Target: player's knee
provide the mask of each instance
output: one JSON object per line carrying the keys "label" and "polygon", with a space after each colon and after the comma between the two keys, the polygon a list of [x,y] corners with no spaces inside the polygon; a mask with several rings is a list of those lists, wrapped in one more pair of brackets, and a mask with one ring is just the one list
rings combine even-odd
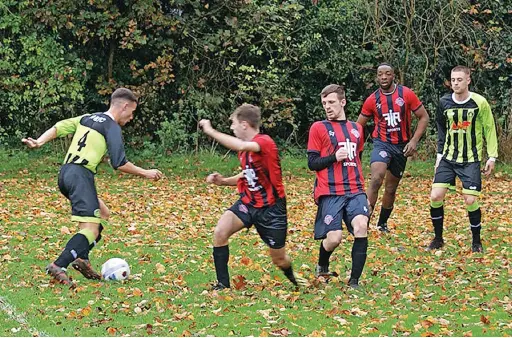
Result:
{"label": "player's knee", "polygon": [[221,224],[218,224],[215,228],[213,234],[214,240],[215,242],[224,241],[228,240],[229,236],[229,232],[227,228]]}
{"label": "player's knee", "polygon": [[87,229],[91,231],[94,236],[94,238],[97,238],[99,236],[100,232],[100,224],[92,223],[87,223],[83,226],[80,227],[83,229]]}
{"label": "player's knee", "polygon": [[368,218],[366,217],[360,217],[362,218],[354,219],[354,220],[352,224],[354,231],[354,236],[357,237],[366,237],[367,235],[367,230]]}
{"label": "player's knee", "polygon": [[326,240],[325,238],[324,241],[324,248],[329,251],[331,251],[335,249],[335,248],[339,246],[342,240],[342,232],[340,231],[332,231],[327,234]]}
{"label": "player's knee", "polygon": [[110,210],[106,207],[102,208],[100,208],[100,217],[105,220],[108,220],[110,217]]}
{"label": "player's knee", "polygon": [[397,189],[397,185],[393,184],[386,184],[385,189],[385,193],[394,196],[396,193]]}
{"label": "player's knee", "polygon": [[477,197],[473,195],[463,195],[464,199],[466,205],[470,205],[474,204],[477,200]]}
{"label": "player's knee", "polygon": [[372,176],[370,185],[372,189],[377,190],[381,188],[383,181],[384,177],[378,174],[374,177]]}
{"label": "player's knee", "polygon": [[444,197],[444,194],[434,190],[431,192],[430,198],[431,202],[438,202],[443,201]]}
{"label": "player's knee", "polygon": [[273,264],[281,268],[281,267],[285,267],[289,266],[289,263],[286,254],[272,254],[271,256]]}

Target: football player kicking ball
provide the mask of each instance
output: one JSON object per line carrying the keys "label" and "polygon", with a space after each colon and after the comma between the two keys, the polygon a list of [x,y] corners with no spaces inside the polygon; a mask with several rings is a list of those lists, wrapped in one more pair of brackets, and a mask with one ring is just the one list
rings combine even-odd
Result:
{"label": "football player kicking ball", "polygon": [[348,283],[350,287],[357,288],[366,261],[368,244],[367,235],[367,226],[369,214],[368,200],[364,190],[364,181],[360,156],[364,146],[364,137],[361,125],[347,120],[344,110],[346,102],[344,89],[340,85],[331,84],[323,89],[320,95],[322,104],[326,114],[327,120],[315,122],[310,129],[307,151],[308,155],[308,167],[316,172],[316,179],[314,187],[314,197],[318,207],[314,230],[314,239],[321,240],[316,276],[327,278],[336,274],[329,271],[329,259],[335,249],[340,245],[342,238],[342,220],[354,238],[352,249],[352,266],[351,275]]}
{"label": "football player kicking ball", "polygon": [[273,263],[281,269],[286,277],[295,285],[306,284],[305,280],[294,275],[290,257],[286,254],[285,245],[287,230],[287,216],[285,191],[283,183],[277,146],[270,137],[259,133],[261,114],[260,109],[256,106],[244,103],[231,114],[231,128],[236,138],[213,129],[209,120],[202,120],[198,123],[203,132],[229,149],[238,151],[242,172],[232,177],[224,177],[218,173],[212,173],[207,178],[207,182],[218,185],[237,186],[240,197],[220,218],[214,230],[213,241],[213,255],[217,278],[217,283],[213,286],[213,290],[221,290],[230,287],[230,279],[228,269],[229,253],[228,240],[235,233],[254,224],[259,235],[269,248],[269,252]]}
{"label": "football player kicking ball", "polygon": [[101,233],[109,217],[110,212],[103,201],[98,198],[94,178],[97,167],[108,150],[112,167],[126,173],[137,175],[149,179],[157,180],[162,177],[162,173],[155,169],[146,170],[136,166],[126,159],[122,136],[121,127],[133,119],[133,113],[137,106],[138,99],[133,92],[125,88],[119,88],[112,93],[109,111],[102,113],[88,114],[58,122],[37,139],[29,138],[21,139],[29,148],[38,148],[57,137],[62,137],[70,134],[74,135],[58,177],[58,185],[61,192],[71,202],[72,214],[72,220],[77,222],[81,230],[71,238],[58,258],[46,267],[46,271],[58,282],[74,287],[71,279],[67,276],[66,269],[70,264],[88,279],[101,279],[100,275],[92,269],[89,259],[89,251],[101,240]]}

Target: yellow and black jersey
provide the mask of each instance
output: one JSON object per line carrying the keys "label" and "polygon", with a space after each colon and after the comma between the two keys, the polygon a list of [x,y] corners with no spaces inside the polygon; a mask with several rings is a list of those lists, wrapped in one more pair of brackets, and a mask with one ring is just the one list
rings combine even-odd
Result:
{"label": "yellow and black jersey", "polygon": [[469,98],[463,102],[459,102],[454,99],[453,94],[447,94],[440,99],[436,117],[438,131],[437,152],[443,156],[446,160],[459,163],[481,162],[482,158],[482,152],[484,137],[487,144],[487,156],[496,158],[498,155],[498,144],[495,123],[490,106],[486,99],[481,95],[471,92]]}
{"label": "yellow and black jersey", "polygon": [[69,134],[74,133],[74,136],[65,158],[63,164],[72,163],[81,165],[95,173],[98,165],[107,151],[110,157],[111,166],[115,169],[127,163],[122,136],[121,128],[118,123],[105,113],[98,113],[94,114],[88,114],[73,118],[63,120],[55,124],[57,132],[57,137],[62,137]]}

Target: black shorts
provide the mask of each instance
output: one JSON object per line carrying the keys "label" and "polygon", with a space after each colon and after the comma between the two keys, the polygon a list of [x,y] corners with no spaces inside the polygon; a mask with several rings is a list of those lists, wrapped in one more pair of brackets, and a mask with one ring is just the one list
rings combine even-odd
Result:
{"label": "black shorts", "polygon": [[476,196],[480,195],[482,186],[481,175],[481,167],[480,162],[462,163],[458,163],[446,160],[447,159],[442,158],[436,170],[434,178],[433,187],[449,188],[455,183],[455,177],[459,177],[463,186],[463,194],[475,195]]}
{"label": "black shorts", "polygon": [[321,196],[318,203],[318,208],[315,222],[314,237],[317,240],[326,238],[328,232],[338,230],[342,230],[342,220],[345,224],[348,231],[352,234],[355,232],[351,223],[354,218],[359,215],[364,215],[369,217],[369,209],[366,193],[357,193],[359,194],[343,195],[333,195]]}
{"label": "black shorts", "polygon": [[373,142],[374,147],[372,151],[371,156],[370,163],[379,162],[383,162],[387,164],[387,168],[395,177],[402,178],[404,172],[406,167],[407,161],[407,157],[404,155],[403,150],[406,144],[393,144],[382,141],[378,139],[374,139]]}
{"label": "black shorts", "polygon": [[286,199],[282,198],[277,200],[275,204],[271,206],[262,208],[255,208],[249,205],[245,204],[240,200],[234,203],[228,210],[232,211],[243,223],[248,229],[254,224],[257,231],[261,238],[270,248],[277,249],[283,248],[285,244],[287,232],[287,222]]}
{"label": "black shorts", "polygon": [[61,167],[58,178],[58,185],[61,192],[64,196],[70,200],[72,209],[72,221],[96,223],[100,224],[100,207],[94,180],[94,175],[91,171],[80,165],[72,164],[66,164]]}

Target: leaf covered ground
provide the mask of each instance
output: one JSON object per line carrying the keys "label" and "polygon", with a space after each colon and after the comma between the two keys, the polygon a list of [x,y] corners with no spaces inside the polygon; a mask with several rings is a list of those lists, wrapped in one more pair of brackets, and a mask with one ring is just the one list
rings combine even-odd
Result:
{"label": "leaf covered ground", "polygon": [[312,226],[316,210],[311,194],[313,176],[305,167],[305,159],[284,159],[283,164],[288,201],[289,230],[287,244],[296,272],[311,281],[309,288],[295,289],[271,263],[265,246],[253,229],[238,233],[230,241],[232,290],[217,292],[209,289],[215,277],[212,256],[212,235],[217,219],[237,198],[234,188],[207,186],[203,179],[210,170],[217,168],[225,174],[237,173],[236,159],[205,156],[188,159],[184,157],[158,164],[166,176],[159,183],[126,176],[105,168],[101,169],[96,182],[100,197],[107,203],[112,213],[111,222],[100,245],[91,252],[92,263],[98,269],[108,258],[119,257],[128,260],[132,270],[132,277],[126,282],[89,281],[70,268],[69,273],[79,286],[73,291],[51,282],[43,270],[48,262],[55,259],[76,228],[69,220],[70,206],[57,187],[58,160],[52,157],[4,156],[0,174],[0,336],[48,335],[53,336],[206,336],[377,336],[381,335],[418,336],[512,336],[512,272],[510,248],[512,243],[512,184],[509,176],[498,171],[493,178],[485,180],[482,198],[484,255],[470,253],[471,235],[462,198],[458,193],[448,194],[445,204],[445,248],[435,252],[424,251],[433,234],[429,214],[429,198],[432,164],[412,162],[398,192],[397,202],[389,224],[392,233],[383,236],[373,229],[369,233],[369,254],[359,290],[349,289],[346,284],[350,270],[350,254],[352,239],[347,232],[342,244],[333,255],[331,266],[341,276],[325,284],[313,278],[319,243],[313,240]]}

